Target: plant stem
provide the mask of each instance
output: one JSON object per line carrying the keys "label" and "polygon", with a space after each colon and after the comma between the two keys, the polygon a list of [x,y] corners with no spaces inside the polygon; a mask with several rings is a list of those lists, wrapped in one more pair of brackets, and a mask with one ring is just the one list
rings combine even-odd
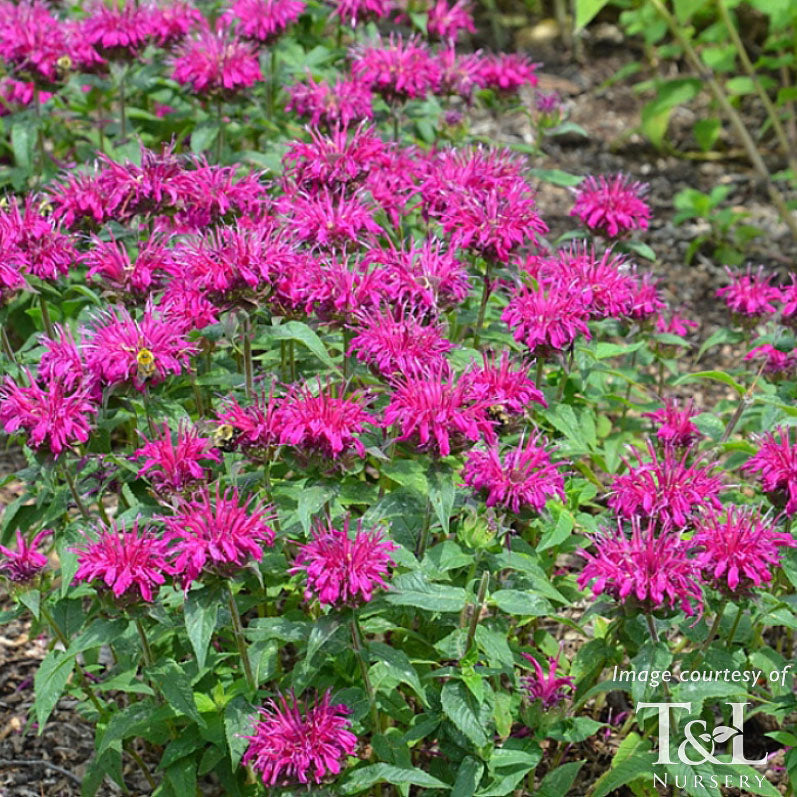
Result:
{"label": "plant stem", "polygon": [[74,478],[65,465],[62,464],[61,471],[68,485],[73,498],[84,520],[90,521],[91,517],[79,494]]}
{"label": "plant stem", "polygon": [[751,79],[755,90],[765,107],[783,155],[787,158],[789,166],[793,173],[797,176],[797,161],[794,150],[790,145],[784,129],[779,118],[777,110],[761,84],[757,74],[741,38],[726,6],[725,0],[717,0],[717,8],[721,19],[728,32],[745,71]]}
{"label": "plant stem", "polygon": [[716,634],[728,602],[728,598],[725,598],[718,609],[715,617],[706,639],[700,649],[701,654],[705,652],[713,640]]}
{"label": "plant stem", "polygon": [[271,121],[275,115],[276,80],[277,68],[277,57],[276,48],[272,45],[270,56],[270,75],[268,101],[268,117]]}
{"label": "plant stem", "polygon": [[126,130],[127,126],[126,115],[126,88],[127,66],[121,72],[120,76],[119,89],[120,115],[120,143],[124,142],[126,138]]}
{"label": "plant stem", "polygon": [[464,656],[466,655],[472,644],[474,639],[477,626],[482,613],[490,577],[490,573],[487,569],[483,574],[480,583],[475,604],[473,606],[473,612],[471,617],[466,640]]}
{"label": "plant stem", "polygon": [[0,344],[5,354],[14,365],[18,365],[13,348],[12,347],[6,332],[5,325],[0,324]]}
{"label": "plant stem", "polygon": [[645,616],[650,634],[652,639],[655,643],[659,643],[659,637],[656,628],[654,619],[650,613],[646,613]]}
{"label": "plant stem", "polygon": [[248,313],[245,317],[243,325],[243,354],[245,381],[245,390],[247,399],[251,400],[254,396],[253,377],[253,369],[251,345],[251,325]]}
{"label": "plant stem", "polygon": [[136,617],[135,622],[142,648],[143,656],[146,668],[150,668],[154,666],[154,660],[151,648],[147,637],[146,632],[140,619]]}
{"label": "plant stem", "polygon": [[541,384],[543,372],[543,367],[544,363],[541,357],[538,357],[536,364],[535,383],[536,388],[541,390]]}
{"label": "plant stem", "polygon": [[246,680],[251,690],[256,693],[257,685],[252,669],[248,654],[244,631],[241,619],[232,589],[231,585],[228,580],[227,584],[228,598],[228,602],[233,624],[233,630],[240,657],[242,661]]}
{"label": "plant stem", "polygon": [[680,27],[676,19],[665,6],[662,0],[649,0],[652,6],[667,24],[673,36],[684,51],[684,56],[703,81],[726,116],[745,150],[753,169],[764,184],[771,200],[784,223],[788,226],[793,238],[797,241],[797,221],[790,211],[782,194],[775,185],[763,159],[753,139],[740,115],[733,106],[714,75],[713,71],[704,65],[691,43]]}
{"label": "plant stem", "polygon": [[487,304],[492,290],[492,283],[490,277],[490,263],[488,262],[486,268],[480,305],[476,322],[473,339],[473,349],[478,347],[480,335],[483,327]]}
{"label": "plant stem", "polygon": [[217,125],[216,148],[216,163],[221,164],[222,160],[224,140],[223,131],[223,118],[222,114],[223,106],[221,95],[217,99],[216,107]]}
{"label": "plant stem", "polygon": [[431,501],[427,498],[424,520],[417,548],[416,555],[420,561],[423,557],[427,547],[431,522]]}
{"label": "plant stem", "polygon": [[726,647],[730,649],[741,619],[742,613],[742,609],[738,606],[736,616],[727,638],[726,643]]}
{"label": "plant stem", "polygon": [[153,790],[157,789],[157,785],[143,760],[138,753],[131,748],[125,748],[128,753],[139,768],[146,779],[151,789]]}
{"label": "plant stem", "polygon": [[44,328],[48,338],[54,341],[55,337],[54,330],[49,313],[49,311],[45,297],[41,293],[39,296],[39,301]]}

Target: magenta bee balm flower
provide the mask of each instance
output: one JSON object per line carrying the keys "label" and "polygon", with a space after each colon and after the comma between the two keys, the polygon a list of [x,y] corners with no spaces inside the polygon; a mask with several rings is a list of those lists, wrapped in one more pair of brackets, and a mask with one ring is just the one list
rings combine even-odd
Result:
{"label": "magenta bee balm flower", "polygon": [[559,660],[559,655],[555,658],[548,658],[548,673],[545,672],[535,657],[530,654],[523,652],[523,656],[532,666],[534,670],[534,675],[524,676],[521,680],[530,700],[540,700],[543,709],[547,710],[561,702],[564,698],[565,690],[575,691],[575,680],[570,676],[556,676]]}
{"label": "magenta bee balm flower", "polygon": [[294,84],[288,88],[290,99],[286,107],[286,111],[293,111],[301,116],[309,117],[310,124],[316,126],[322,123],[331,130],[336,124],[344,127],[373,117],[372,98],[370,90],[359,81],[339,79],[332,86],[326,81],[317,82],[309,74],[306,82]]}
{"label": "magenta bee balm flower", "polygon": [[249,39],[262,43],[267,43],[275,39],[285,31],[287,27],[296,21],[305,8],[304,0],[235,0],[231,6],[223,15],[223,19],[226,24],[237,24],[237,32],[244,38]]}
{"label": "magenta bee balm flower", "polygon": [[768,516],[762,516],[759,508],[730,506],[723,515],[713,510],[696,521],[696,530],[691,540],[692,545],[701,549],[696,562],[709,580],[713,580],[721,590],[737,593],[772,582],[772,568],[780,565],[782,547],[797,547],[797,543],[791,535],[777,530],[774,520]]}
{"label": "magenta bee balm flower", "polygon": [[44,538],[52,534],[52,530],[46,529],[38,532],[29,544],[18,529],[16,533],[17,546],[15,551],[0,545],[0,553],[3,557],[0,561],[0,574],[4,575],[11,581],[17,583],[25,583],[31,581],[47,564],[47,557],[43,554],[36,550],[38,546]]}
{"label": "magenta bee balm flower", "polygon": [[265,787],[314,783],[319,785],[327,776],[340,774],[346,756],[354,754],[357,743],[356,737],[349,731],[350,721],[346,718],[350,711],[344,704],[331,704],[330,690],[313,704],[301,703],[292,692],[289,697],[283,695],[269,701],[259,711],[259,719],[253,729],[253,735],[245,737],[250,743],[242,759],[242,765],[251,765],[260,775]]}
{"label": "magenta bee balm flower", "polygon": [[487,491],[486,503],[488,507],[499,505],[517,514],[525,507],[530,507],[538,512],[544,509],[546,503],[551,497],[565,501],[563,476],[550,459],[550,449],[546,448],[547,440],[537,433],[520,444],[501,453],[498,445],[490,446],[487,450],[473,449],[466,455],[463,477],[466,484],[474,489]]}
{"label": "magenta bee balm flower", "polygon": [[334,528],[331,521],[317,524],[313,531],[311,542],[301,546],[290,573],[305,572],[307,576],[306,601],[317,597],[320,603],[334,606],[353,605],[372,600],[374,589],[388,587],[383,578],[393,563],[391,552],[398,547],[384,536],[384,531],[379,526],[364,531],[362,520],[357,521],[354,536],[349,533],[351,517],[346,515],[341,529]]}
{"label": "magenta bee balm flower", "polygon": [[717,290],[716,295],[724,300],[729,309],[743,317],[756,321],[766,315],[776,314],[777,309],[774,303],[783,299],[780,289],[772,285],[771,281],[774,275],[765,275],[763,267],[759,267],[754,274],[750,266],[745,272],[734,272],[726,266],[726,272],[730,281],[729,285]]}
{"label": "magenta bee balm flower", "polygon": [[586,565],[576,581],[582,591],[591,581],[593,595],[607,594],[622,603],[632,599],[638,601],[644,611],[649,612],[667,606],[671,609],[677,605],[690,617],[702,608],[702,593],[697,561],[689,555],[692,544],[681,539],[678,533],[671,529],[666,529],[657,535],[655,522],[651,522],[643,529],[639,517],[631,520],[631,536],[624,530],[622,521],[618,520],[615,526],[591,537],[594,553],[582,549],[580,555],[586,559]]}
{"label": "magenta bee balm flower", "polygon": [[130,531],[112,521],[111,527],[99,526],[96,536],[90,536],[83,532],[84,541],[83,546],[69,549],[78,556],[78,567],[73,582],[101,580],[117,599],[128,592],[134,600],[136,591],[142,600],[151,602],[158,589],[165,581],[165,574],[172,573],[168,561],[167,542],[157,537],[152,530],[145,527],[140,529],[137,520]]}
{"label": "magenta bee balm flower", "polygon": [[759,450],[743,465],[742,470],[751,473],[758,473],[763,488],[772,502],[777,506],[785,506],[785,512],[790,515],[797,513],[797,445],[792,445],[789,427],[778,427],[772,432],[768,432],[761,436]]}
{"label": "magenta bee balm flower", "polygon": [[637,229],[647,230],[651,213],[650,208],[642,198],[647,190],[647,185],[630,179],[627,175],[620,174],[613,177],[597,176],[588,176],[576,190],[576,201],[569,215],[577,217],[590,229],[602,232],[612,239]]}
{"label": "magenta bee balm flower", "polygon": [[643,413],[643,417],[650,418],[659,425],[656,435],[660,442],[679,447],[689,446],[701,437],[701,433],[691,420],[696,414],[693,400],[681,407],[676,399],[667,399],[664,407],[648,413]]}

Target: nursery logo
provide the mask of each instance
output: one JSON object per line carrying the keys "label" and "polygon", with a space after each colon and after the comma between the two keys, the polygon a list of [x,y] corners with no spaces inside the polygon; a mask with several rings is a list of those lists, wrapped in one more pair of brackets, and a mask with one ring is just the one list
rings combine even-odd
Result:
{"label": "nursery logo", "polygon": [[[731,707],[731,725],[719,725],[710,730],[705,720],[695,719],[688,722],[684,728],[684,739],[676,749],[676,756],[681,763],[694,766],[704,763],[738,765],[758,765],[767,762],[766,754],[761,760],[749,760],[744,756],[742,732],[745,702],[729,702],[725,704]],[[662,765],[673,764],[670,734],[671,709],[684,709],[691,712],[691,703],[640,702],[636,707],[637,712],[643,708],[656,708],[658,713],[659,757],[655,764]],[[721,761],[714,756],[716,746],[724,743],[731,739],[731,760]]]}

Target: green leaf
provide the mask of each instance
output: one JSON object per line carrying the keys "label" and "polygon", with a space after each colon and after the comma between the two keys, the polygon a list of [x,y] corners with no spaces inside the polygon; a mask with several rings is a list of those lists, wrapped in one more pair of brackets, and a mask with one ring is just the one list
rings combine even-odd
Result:
{"label": "green leaf", "polygon": [[184,604],[184,618],[187,635],[196,656],[198,670],[204,669],[211,637],[216,627],[218,611],[220,600],[218,591],[207,588],[197,590],[193,590],[189,592]]}
{"label": "green leaf", "polygon": [[740,396],[744,394],[746,389],[728,374],[722,371],[716,370],[707,370],[684,375],[675,380],[671,385],[676,386],[706,379],[720,382],[727,385],[737,392]]}
{"label": "green leaf", "polygon": [[696,122],[693,129],[696,141],[703,152],[709,152],[715,145],[721,130],[721,121],[717,118],[709,118],[707,119],[701,119]]}
{"label": "green leaf", "polygon": [[28,608],[36,619],[39,619],[40,612],[41,592],[37,589],[31,589],[17,594],[17,598],[24,606]]}
{"label": "green leaf", "polygon": [[605,797],[621,786],[628,784],[637,779],[643,779],[649,782],[653,781],[653,766],[658,757],[651,752],[636,752],[603,774],[596,782],[591,797]]}
{"label": "green leaf", "polygon": [[422,703],[426,708],[427,704],[426,697],[421,684],[420,679],[408,656],[401,650],[380,642],[370,642],[367,647],[370,658],[377,658],[385,665],[388,672],[395,678],[411,687]]}
{"label": "green leaf", "polygon": [[198,124],[192,133],[190,144],[192,153],[201,153],[209,149],[215,141],[219,133],[219,125],[215,120],[202,122]]}
{"label": "green leaf", "polygon": [[36,127],[26,123],[17,122],[12,125],[11,132],[11,143],[15,161],[18,167],[26,172],[32,169],[33,152],[37,134]]}
{"label": "green leaf", "polygon": [[478,748],[484,747],[489,741],[474,698],[463,682],[456,680],[450,680],[444,684],[441,694],[441,702],[444,713],[459,730]]}
{"label": "green leaf", "polygon": [[527,592],[509,589],[497,590],[490,598],[502,611],[515,616],[544,616],[553,613],[553,608],[547,600],[529,591]]}
{"label": "green leaf", "polygon": [[172,659],[161,662],[156,666],[147,670],[151,680],[160,690],[171,707],[180,714],[189,717],[204,727],[205,723],[198,710],[194,698],[190,680],[178,663]]}
{"label": "green leaf", "polygon": [[68,650],[69,654],[73,656],[80,652],[110,644],[124,634],[129,625],[129,621],[121,619],[111,620],[98,618],[91,623],[88,628],[72,641]]}
{"label": "green leaf", "polygon": [[557,546],[566,540],[570,535],[574,527],[575,521],[571,513],[559,504],[552,512],[553,516],[556,521],[554,525],[547,525],[536,548],[537,552],[541,552],[553,547]]}
{"label": "green leaf", "polygon": [[537,797],[565,797],[572,787],[574,781],[585,761],[576,761],[564,764],[554,769],[545,776],[539,786],[536,792]]}
{"label": "green leaf", "polygon": [[628,240],[622,242],[618,249],[620,251],[628,251],[652,262],[655,262],[657,258],[653,249],[647,244],[643,242],[634,240]]}
{"label": "green leaf", "polygon": [[641,115],[641,127],[643,132],[659,150],[662,146],[672,111],[677,105],[686,103],[695,97],[702,87],[702,82],[695,78],[678,78],[658,85],[655,99],[643,107]]}
{"label": "green leaf", "polygon": [[355,770],[345,779],[340,788],[342,794],[353,794],[363,791],[380,782],[386,782],[396,785],[412,785],[427,788],[449,790],[449,785],[432,776],[418,768],[409,768],[399,767],[384,763],[376,763]]}
{"label": "green leaf", "polygon": [[[153,700],[146,699],[126,707],[112,716],[107,726],[97,749],[97,755],[100,756],[114,744],[122,741],[130,736],[136,735],[149,726],[152,721],[153,715],[156,709],[156,705]],[[119,745],[113,749],[122,749]]]}
{"label": "green leaf", "polygon": [[484,765],[472,757],[467,755],[463,760],[459,767],[454,785],[450,793],[451,797],[473,797],[481,779],[484,769]]}
{"label": "green leaf", "polygon": [[603,8],[608,2],[608,0],[576,0],[576,15],[575,26],[577,30],[583,29]]}
{"label": "green leaf", "polygon": [[573,187],[578,185],[584,180],[583,176],[574,175],[558,169],[534,169],[529,169],[529,173],[541,181],[564,187]]}
{"label": "green leaf", "polygon": [[268,333],[277,340],[294,340],[302,343],[326,366],[341,375],[340,369],[330,356],[317,334],[305,323],[293,320],[268,328]]}
{"label": "green leaf", "polygon": [[431,475],[428,496],[440,524],[445,534],[449,534],[450,519],[454,503],[455,491],[452,471],[444,472],[435,469]]}
{"label": "green leaf", "polygon": [[689,20],[700,8],[706,4],[707,0],[674,0],[675,15],[679,23],[683,24]]}
{"label": "green leaf", "polygon": [[52,711],[55,707],[65,687],[74,667],[74,657],[64,652],[54,650],[49,652],[38,668],[34,677],[34,688],[35,692],[34,709],[39,727],[38,734],[42,735],[46,723]]}
{"label": "green leaf", "polygon": [[386,593],[385,598],[388,602],[394,605],[407,606],[438,612],[459,612],[465,604],[467,596],[465,590],[459,587],[447,586],[429,582],[422,573],[415,572],[401,574],[392,580],[390,591]]}
{"label": "green leaf", "polygon": [[248,745],[248,741],[242,737],[251,733],[253,726],[253,722],[256,718],[256,711],[243,695],[237,695],[224,707],[224,731],[230,753],[231,765],[233,769],[237,767]]}

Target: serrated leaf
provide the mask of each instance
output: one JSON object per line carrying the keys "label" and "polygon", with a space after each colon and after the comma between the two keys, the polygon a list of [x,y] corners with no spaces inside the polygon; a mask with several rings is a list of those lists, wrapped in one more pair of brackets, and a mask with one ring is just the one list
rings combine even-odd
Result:
{"label": "serrated leaf", "polygon": [[377,659],[385,665],[389,673],[397,679],[411,687],[424,706],[428,705],[419,677],[408,656],[401,650],[380,642],[370,642],[367,649],[370,657]]}
{"label": "serrated leaf", "polygon": [[348,775],[340,787],[341,794],[355,794],[369,788],[378,782],[386,782],[396,785],[415,785],[423,788],[442,789],[449,790],[449,785],[432,776],[418,768],[407,768],[395,766],[384,763],[376,763],[355,770]]}
{"label": "serrated leaf", "polygon": [[38,734],[41,735],[44,730],[44,726],[62,694],[74,667],[74,657],[64,652],[54,650],[49,652],[39,666],[34,677],[34,683],[35,697],[33,706],[38,724]]}
{"label": "serrated leaf", "polygon": [[218,610],[220,600],[218,591],[206,588],[199,590],[193,590],[189,592],[184,604],[184,619],[187,634],[197,659],[197,665],[200,670],[204,668],[211,637],[216,627]]}
{"label": "serrated leaf", "polygon": [[97,749],[97,755],[100,756],[116,742],[121,742],[130,736],[136,735],[150,724],[156,708],[155,703],[149,699],[135,703],[113,714],[107,726]]}
{"label": "serrated leaf", "polygon": [[37,134],[36,128],[29,124],[18,122],[13,124],[11,131],[11,143],[16,165],[26,173],[32,169],[33,152]]}
{"label": "serrated leaf", "polygon": [[455,493],[453,478],[453,473],[436,470],[431,473],[428,496],[437,518],[445,534],[449,534],[450,519],[454,503]]}
{"label": "serrated leaf", "polygon": [[456,779],[453,787],[451,791],[451,797],[472,797],[477,789],[484,770],[484,765],[472,757],[467,755],[463,760],[459,766]]}
{"label": "serrated leaf", "polygon": [[464,684],[457,680],[450,680],[444,684],[441,694],[441,702],[444,713],[459,730],[479,749],[488,743],[488,738],[485,732],[484,724],[481,720],[475,699]]}
{"label": "serrated leaf", "polygon": [[237,695],[224,707],[224,723],[225,735],[230,752],[231,764],[234,770],[237,767],[249,743],[243,736],[251,733],[256,717],[256,711],[243,695]]}
{"label": "serrated leaf", "polygon": [[385,595],[385,599],[393,605],[408,606],[438,612],[460,612],[466,602],[467,594],[463,588],[443,585],[429,582],[422,573],[415,572],[401,574],[393,579],[391,583],[391,589]]}
{"label": "serrated leaf", "polygon": [[206,121],[198,124],[191,134],[191,142],[190,140],[191,151],[198,154],[210,149],[219,134],[219,124],[215,121]]}
{"label": "serrated leaf", "polygon": [[544,616],[553,613],[553,608],[548,601],[530,591],[526,592],[518,590],[505,589],[497,591],[490,596],[492,601],[503,611],[509,614],[517,616]]}
{"label": "serrated leaf", "polygon": [[596,782],[591,797],[605,797],[621,786],[628,784],[637,779],[642,779],[649,782],[653,781],[653,766],[657,758],[653,753],[645,752],[636,752],[603,774]]}
{"label": "serrated leaf", "polygon": [[41,592],[37,589],[30,589],[17,594],[17,599],[26,607],[31,611],[35,619],[39,620],[41,597]]}
{"label": "serrated leaf", "polygon": [[340,369],[330,356],[317,334],[307,324],[294,320],[279,324],[268,329],[269,334],[277,340],[293,340],[303,343],[321,362],[341,376]]}
{"label": "serrated leaf", "polygon": [[537,797],[565,797],[572,787],[574,781],[585,761],[576,761],[563,764],[546,774],[536,792]]}
{"label": "serrated leaf", "polygon": [[189,717],[204,727],[205,723],[198,710],[194,698],[190,680],[178,663],[173,660],[167,660],[160,663],[155,667],[147,670],[151,680],[162,693],[169,705],[182,715]]}

